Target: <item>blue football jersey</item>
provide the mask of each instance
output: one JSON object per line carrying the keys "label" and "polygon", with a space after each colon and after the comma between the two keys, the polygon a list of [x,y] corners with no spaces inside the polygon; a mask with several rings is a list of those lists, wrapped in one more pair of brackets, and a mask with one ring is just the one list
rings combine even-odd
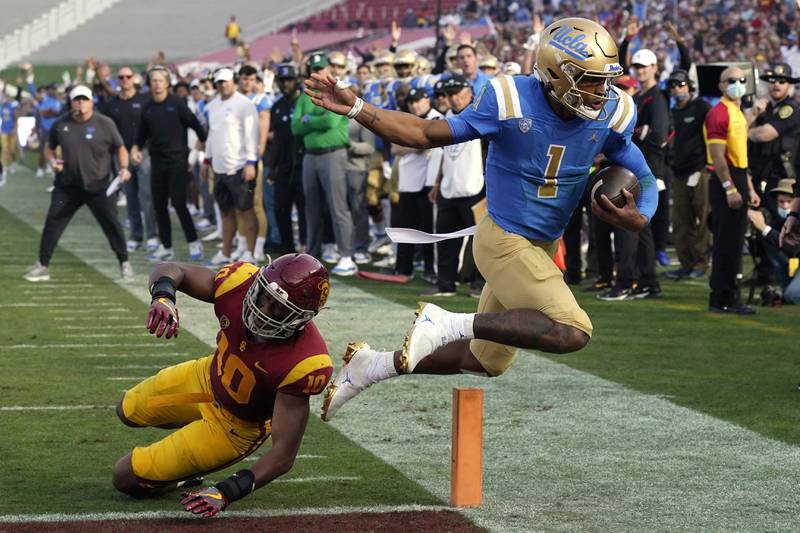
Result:
{"label": "blue football jersey", "polygon": [[542,83],[532,76],[515,76],[498,75],[483,87],[472,104],[458,115],[448,118],[454,144],[485,136],[490,141],[486,167],[486,187],[488,211],[493,220],[503,229],[535,240],[551,241],[560,237],[584,192],[594,157],[601,152],[613,163],[631,170],[639,179],[642,192],[638,204],[640,212],[649,219],[655,211],[657,196],[655,180],[642,154],[631,140],[636,118],[636,108],[630,96],[613,87],[619,98],[605,104],[605,120],[586,120],[579,117],[564,121],[550,107]]}

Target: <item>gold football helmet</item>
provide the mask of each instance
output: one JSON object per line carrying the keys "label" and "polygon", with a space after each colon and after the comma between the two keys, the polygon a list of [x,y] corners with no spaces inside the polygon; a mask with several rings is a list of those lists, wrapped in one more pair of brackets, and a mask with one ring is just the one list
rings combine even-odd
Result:
{"label": "gold football helmet", "polygon": [[340,51],[333,51],[328,54],[328,60],[329,64],[341,67],[346,67],[347,63],[346,58],[344,53]]}
{"label": "gold football helmet", "polygon": [[[624,72],[619,62],[617,43],[609,32],[599,24],[587,19],[574,17],[557,20],[542,31],[535,67],[538,76],[555,99],[584,119],[593,120],[605,120],[611,112],[606,109],[606,102],[619,100],[618,95],[612,90],[611,80]],[[591,80],[595,81],[602,80],[605,87],[604,95],[600,97],[594,93],[580,89],[579,85]],[[604,105],[597,111],[584,103],[584,97],[602,100]]]}
{"label": "gold football helmet", "polygon": [[432,69],[430,62],[426,57],[422,56],[418,56],[417,61],[417,74],[422,75],[429,74]]}
{"label": "gold football helmet", "polygon": [[496,57],[490,54],[485,54],[481,59],[479,63],[479,68],[487,68],[496,69],[499,67],[499,63]]}
{"label": "gold football helmet", "polygon": [[394,58],[393,64],[396,66],[399,65],[415,65],[417,60],[417,53],[412,50],[407,49],[398,50]]}

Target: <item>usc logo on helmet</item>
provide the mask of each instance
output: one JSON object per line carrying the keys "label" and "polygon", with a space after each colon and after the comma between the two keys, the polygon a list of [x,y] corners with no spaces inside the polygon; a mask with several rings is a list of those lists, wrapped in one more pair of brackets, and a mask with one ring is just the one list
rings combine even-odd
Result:
{"label": "usc logo on helmet", "polygon": [[319,291],[320,295],[319,303],[318,308],[324,307],[329,296],[330,288],[328,280],[323,279],[319,283],[317,287]]}

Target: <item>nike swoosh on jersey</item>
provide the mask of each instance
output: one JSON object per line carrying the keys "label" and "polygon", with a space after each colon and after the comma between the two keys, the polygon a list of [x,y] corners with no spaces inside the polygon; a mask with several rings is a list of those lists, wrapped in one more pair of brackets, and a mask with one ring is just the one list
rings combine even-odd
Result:
{"label": "nike swoosh on jersey", "polygon": [[203,497],[209,497],[213,499],[220,500],[224,499],[223,498],[221,494],[209,493],[200,493],[199,495]]}
{"label": "nike swoosh on jersey", "polygon": [[258,361],[254,363],[254,366],[264,373],[267,374],[268,374],[268,371],[261,367]]}

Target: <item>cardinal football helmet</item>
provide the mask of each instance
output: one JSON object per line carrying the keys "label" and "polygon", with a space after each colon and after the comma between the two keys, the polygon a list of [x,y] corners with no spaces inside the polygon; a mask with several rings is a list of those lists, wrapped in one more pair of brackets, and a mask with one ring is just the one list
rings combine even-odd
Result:
{"label": "cardinal football helmet", "polygon": [[[264,338],[281,339],[289,338],[304,327],[319,311],[326,303],[330,288],[328,271],[318,260],[307,254],[286,254],[260,269],[246,294],[242,312],[243,323],[254,334]],[[268,295],[283,307],[282,311],[271,316],[262,309],[267,299]]]}
{"label": "cardinal football helmet", "polygon": [[538,77],[546,86],[555,99],[584,119],[601,120],[608,118],[613,109],[608,110],[606,105],[596,111],[584,103],[584,96],[599,97],[591,93],[579,89],[578,85],[588,78],[603,78],[606,90],[600,99],[604,101],[618,101],[619,97],[611,86],[611,79],[624,73],[619,61],[616,42],[609,32],[599,24],[590,20],[574,17],[555,21],[542,31],[535,67]]}

